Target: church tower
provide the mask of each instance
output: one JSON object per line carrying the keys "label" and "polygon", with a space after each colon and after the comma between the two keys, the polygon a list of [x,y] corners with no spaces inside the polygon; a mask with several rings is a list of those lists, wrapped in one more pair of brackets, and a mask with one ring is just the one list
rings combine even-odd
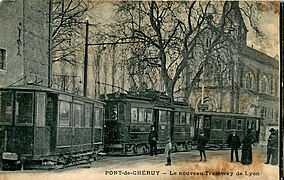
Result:
{"label": "church tower", "polygon": [[239,43],[246,45],[247,41],[247,33],[248,31],[241,13],[239,5],[239,1],[229,1],[224,3],[226,3],[226,4],[224,8],[224,13],[226,17],[225,20],[226,25],[225,26],[227,27],[227,31],[231,36],[235,40]]}

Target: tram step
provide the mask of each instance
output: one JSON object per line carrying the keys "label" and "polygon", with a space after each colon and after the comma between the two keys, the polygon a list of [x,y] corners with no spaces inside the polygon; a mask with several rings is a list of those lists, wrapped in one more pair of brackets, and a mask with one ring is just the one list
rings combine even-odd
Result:
{"label": "tram step", "polygon": [[75,158],[77,157],[84,156],[93,155],[93,152],[89,152],[81,154],[75,154],[71,156]]}

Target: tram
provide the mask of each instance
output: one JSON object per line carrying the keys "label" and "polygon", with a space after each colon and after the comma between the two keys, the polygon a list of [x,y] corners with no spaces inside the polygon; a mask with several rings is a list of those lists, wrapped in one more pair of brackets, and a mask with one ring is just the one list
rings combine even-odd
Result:
{"label": "tram", "polygon": [[3,169],[20,168],[27,168],[46,167],[51,168],[57,166],[66,166],[72,164],[84,163],[93,161],[99,152],[103,150],[103,145],[104,103],[87,98],[35,85],[28,85],[26,86],[17,86],[0,88],[0,141],[1,161]]}
{"label": "tram", "polygon": [[158,136],[157,147],[159,151],[163,152],[166,144],[166,139],[170,137],[174,146],[174,150],[179,151],[190,150],[191,140],[194,136],[190,134],[190,130],[194,128],[192,121],[191,113],[192,109],[187,104],[175,102],[171,103],[169,97],[165,96],[158,92],[150,91],[145,91],[138,94],[112,93],[103,97],[106,104],[105,133],[105,150],[108,155],[127,155],[148,154],[149,150],[148,137],[151,125],[154,125],[156,132],[157,130]]}
{"label": "tram", "polygon": [[195,112],[195,140],[197,139],[200,129],[202,129],[209,142],[208,143],[208,148],[214,148],[221,149],[227,147],[226,141],[227,137],[231,134],[232,130],[235,130],[237,135],[242,139],[249,128],[252,132],[256,142],[259,140],[260,126],[260,118],[239,113],[212,112],[208,111],[204,111],[202,112]]}

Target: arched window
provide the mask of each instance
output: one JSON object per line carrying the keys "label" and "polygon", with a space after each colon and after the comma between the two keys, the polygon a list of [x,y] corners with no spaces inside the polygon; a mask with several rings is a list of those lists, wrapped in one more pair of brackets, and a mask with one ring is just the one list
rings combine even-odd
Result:
{"label": "arched window", "polygon": [[246,76],[245,88],[246,87],[248,89],[253,89],[253,75],[250,73],[249,72]]}
{"label": "arched window", "polygon": [[261,80],[260,88],[261,92],[266,93],[267,91],[267,79],[264,75]]}
{"label": "arched window", "polygon": [[246,75],[245,83],[245,87],[248,88],[249,88],[249,74]]}
{"label": "arched window", "polygon": [[273,76],[271,79],[271,94],[274,94],[274,87],[275,81]]}

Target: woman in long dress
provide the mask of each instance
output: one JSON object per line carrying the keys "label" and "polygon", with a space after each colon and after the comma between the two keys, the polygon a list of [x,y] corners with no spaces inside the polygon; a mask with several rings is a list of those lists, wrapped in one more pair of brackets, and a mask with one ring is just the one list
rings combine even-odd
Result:
{"label": "woman in long dress", "polygon": [[247,133],[242,141],[243,146],[242,147],[242,153],[241,162],[243,165],[247,165],[252,164],[252,144],[254,143],[254,139],[250,129],[248,129]]}

